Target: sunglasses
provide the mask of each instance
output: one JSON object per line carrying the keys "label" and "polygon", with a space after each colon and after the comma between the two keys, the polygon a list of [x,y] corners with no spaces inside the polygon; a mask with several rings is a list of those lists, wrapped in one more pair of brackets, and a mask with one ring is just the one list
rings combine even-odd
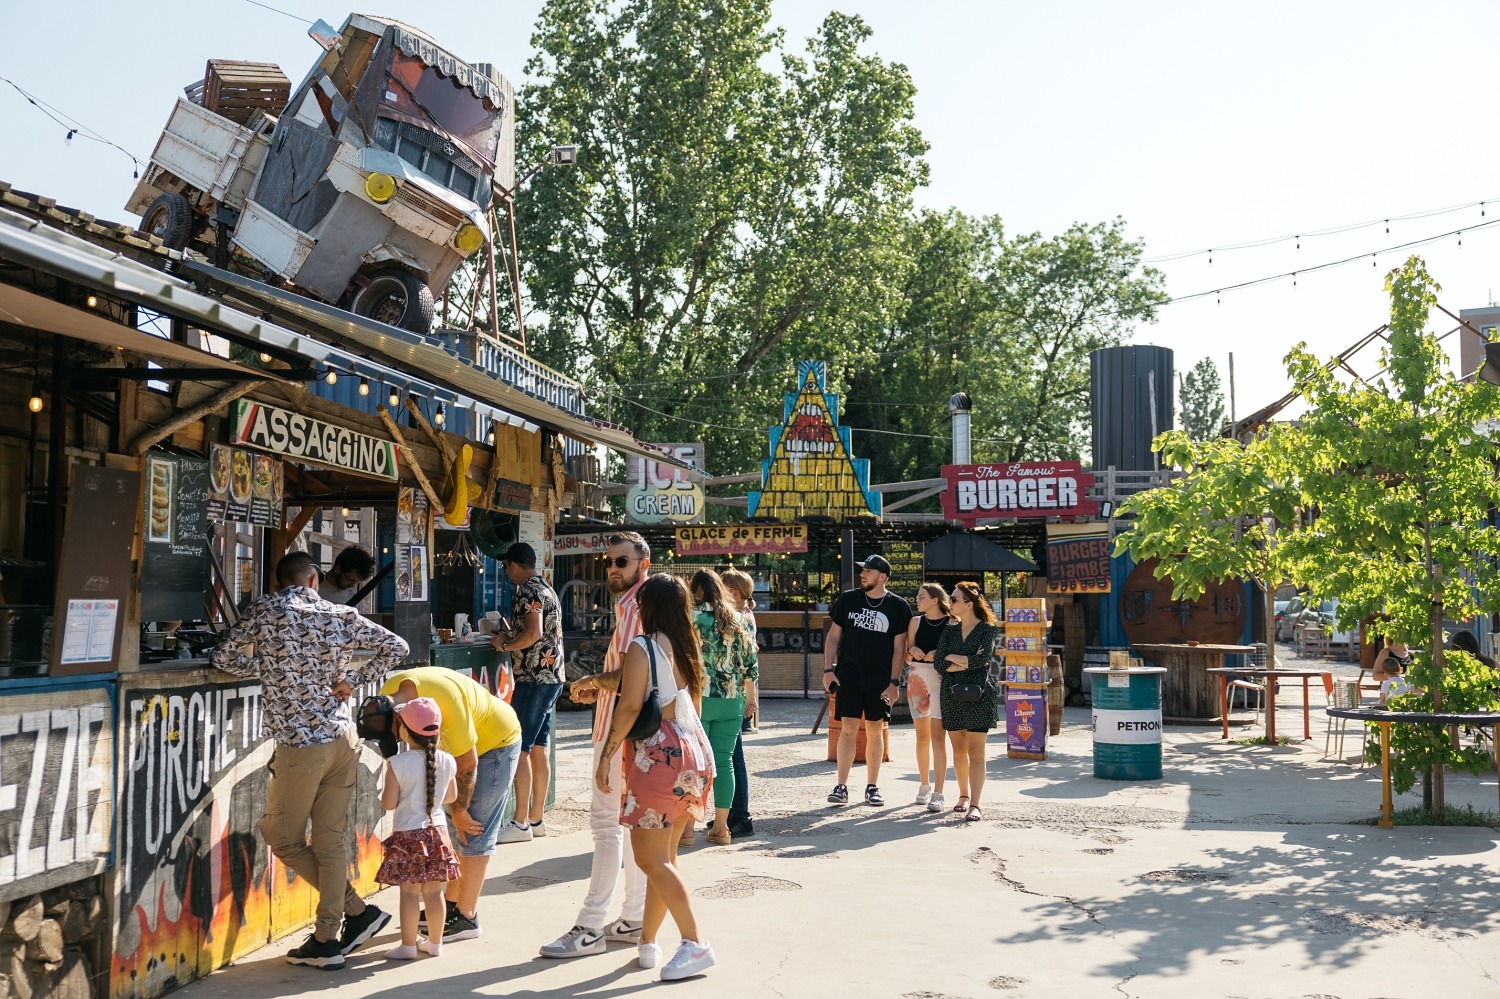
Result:
{"label": "sunglasses", "polygon": [[633,561],[639,561],[642,559],[637,556],[618,556],[620,557],[610,558],[606,557],[605,562],[607,566],[621,569],[625,568]]}

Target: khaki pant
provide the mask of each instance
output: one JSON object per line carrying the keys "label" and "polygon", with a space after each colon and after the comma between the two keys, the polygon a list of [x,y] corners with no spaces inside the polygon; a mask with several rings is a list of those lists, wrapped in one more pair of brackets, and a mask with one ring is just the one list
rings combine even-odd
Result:
{"label": "khaki pant", "polygon": [[[329,743],[308,747],[277,746],[271,760],[265,812],[260,822],[260,831],[272,854],[318,890],[316,934],[320,940],[337,940],[344,914],[355,915],[363,911],[366,905],[348,882],[347,822],[357,773],[358,738],[352,725],[344,736]],[[309,820],[311,824],[311,843],[308,839]]]}

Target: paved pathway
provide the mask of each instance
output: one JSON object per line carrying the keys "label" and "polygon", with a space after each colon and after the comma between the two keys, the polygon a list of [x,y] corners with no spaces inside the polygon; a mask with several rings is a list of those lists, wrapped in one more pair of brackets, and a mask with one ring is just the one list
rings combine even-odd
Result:
{"label": "paved pathway", "polygon": [[[762,730],[748,741],[759,836],[725,848],[698,846],[683,861],[700,920],[719,954],[720,964],[703,978],[670,985],[635,967],[633,947],[564,963],[539,959],[535,948],[571,925],[585,888],[591,842],[586,831],[587,715],[562,714],[560,796],[547,840],[500,847],[481,906],[482,939],[450,945],[441,958],[391,965],[381,959],[389,934],[335,973],[290,967],[281,957],[297,938],[283,940],[180,992],[187,999],[264,999],[269,996],[622,996],[660,988],[723,999],[770,996],[953,999],[992,997],[1357,997],[1500,996],[1500,856],[1493,829],[1377,829],[1378,779],[1352,762],[1321,762],[1323,718],[1314,720],[1314,741],[1289,747],[1247,747],[1219,741],[1217,728],[1169,728],[1163,781],[1108,783],[1091,777],[1089,713],[1072,708],[1046,762],[1009,761],[994,736],[984,822],[969,826],[911,804],[913,729],[899,726],[882,785],[890,806],[833,808],[822,801],[833,781],[822,738],[808,736],[816,702],[767,700]],[[1450,800],[1495,809],[1495,776],[1451,778]],[[1283,695],[1286,732],[1300,730],[1300,699]],[[394,911],[394,891],[377,900]]]}

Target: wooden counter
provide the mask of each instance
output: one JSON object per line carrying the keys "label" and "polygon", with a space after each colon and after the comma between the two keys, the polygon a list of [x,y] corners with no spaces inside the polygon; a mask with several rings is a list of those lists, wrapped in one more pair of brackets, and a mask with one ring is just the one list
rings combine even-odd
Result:
{"label": "wooden counter", "polygon": [[1255,652],[1254,646],[1206,644],[1192,646],[1184,644],[1147,644],[1133,646],[1145,659],[1167,670],[1162,693],[1164,717],[1200,720],[1219,720],[1221,716],[1219,683],[1215,675],[1208,673],[1209,669],[1226,667],[1225,657],[1229,655],[1249,655]]}

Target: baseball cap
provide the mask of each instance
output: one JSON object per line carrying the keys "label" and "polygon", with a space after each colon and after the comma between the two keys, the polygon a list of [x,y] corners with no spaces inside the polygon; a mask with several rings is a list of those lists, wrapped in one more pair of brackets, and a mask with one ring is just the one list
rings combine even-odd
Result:
{"label": "baseball cap", "polygon": [[861,564],[861,569],[868,569],[880,572],[889,575],[891,572],[891,565],[882,555],[874,554],[867,557]]}
{"label": "baseball cap", "polygon": [[535,567],[537,559],[536,553],[533,547],[527,543],[521,542],[516,542],[511,544],[501,557],[502,562],[513,562],[523,566]]}
{"label": "baseball cap", "polygon": [[395,706],[395,710],[409,730],[421,735],[431,736],[439,733],[441,726],[441,711],[436,701],[427,697],[418,697],[404,703]]}

